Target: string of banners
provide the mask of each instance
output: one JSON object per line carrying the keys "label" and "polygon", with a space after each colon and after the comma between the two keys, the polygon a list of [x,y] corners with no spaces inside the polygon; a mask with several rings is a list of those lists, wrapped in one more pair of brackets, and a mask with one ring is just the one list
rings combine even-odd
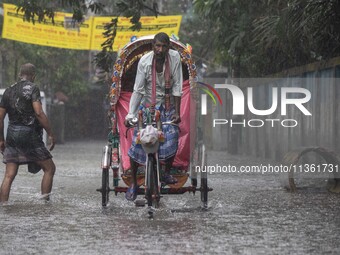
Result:
{"label": "string of banners", "polygon": [[[49,20],[40,23],[36,22],[34,24],[23,20],[24,15],[23,12],[17,12],[17,6],[10,4],[4,4],[4,19],[2,35],[3,38],[27,43],[53,47],[81,50],[102,50],[101,44],[106,40],[103,36],[104,28],[105,24],[109,23],[114,17],[88,17],[81,23],[75,23],[72,19],[72,13],[55,12],[54,24]],[[155,34],[159,32],[164,32],[169,35],[173,34],[177,35],[179,31],[182,16],[177,15],[173,16],[158,16],[157,18],[153,16],[142,16],[140,20],[143,28],[139,31],[133,31],[131,28],[130,18],[119,17],[116,37],[112,50],[117,51],[130,41],[131,37],[135,36],[140,37],[146,35]]]}

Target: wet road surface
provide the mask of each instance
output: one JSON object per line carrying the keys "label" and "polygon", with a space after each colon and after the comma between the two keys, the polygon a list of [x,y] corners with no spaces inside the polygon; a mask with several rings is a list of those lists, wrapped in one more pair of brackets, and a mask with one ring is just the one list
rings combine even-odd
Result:
{"label": "wet road surface", "polygon": [[[339,254],[340,218],[340,195],[328,193],[322,179],[319,186],[299,190],[297,193],[289,193],[282,186],[281,177],[276,174],[215,173],[209,175],[209,186],[215,190],[209,194],[209,210],[204,212],[200,208],[200,194],[169,195],[162,198],[161,208],[157,209],[154,219],[147,219],[147,208],[136,208],[133,203],[125,200],[123,194],[110,194],[110,204],[105,210],[101,206],[101,194],[95,190],[101,186],[101,171],[100,167],[101,153],[106,141],[76,141],[56,146],[53,155],[57,168],[51,202],[47,203],[39,199],[40,191],[41,172],[35,175],[28,173],[25,166],[21,167],[12,188],[9,205],[0,206],[0,254],[180,254]],[[209,152],[209,165],[228,165],[239,166],[263,163],[263,160],[240,156],[232,156],[222,152]],[[2,180],[4,166],[2,164],[0,176]]]}

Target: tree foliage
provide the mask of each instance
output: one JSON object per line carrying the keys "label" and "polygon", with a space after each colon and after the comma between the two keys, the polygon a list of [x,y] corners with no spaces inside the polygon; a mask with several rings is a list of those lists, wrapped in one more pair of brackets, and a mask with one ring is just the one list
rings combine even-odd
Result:
{"label": "tree foliage", "polygon": [[[326,59],[339,55],[340,49],[339,44],[340,26],[339,22],[340,2],[336,0],[259,0],[255,1],[241,0],[193,0],[195,12],[200,18],[195,17],[182,24],[183,29],[189,31],[182,36],[188,38],[199,52],[211,58],[211,50],[215,51],[214,60],[222,64],[231,63],[236,76],[255,76],[264,75],[313,61]],[[142,14],[159,15],[158,1],[146,0],[101,0],[97,1],[73,0],[46,1],[41,0],[21,0],[18,5],[20,10],[24,11],[25,19],[32,22],[36,21],[41,22],[45,19],[53,19],[53,15],[56,10],[68,10],[73,12],[74,21],[81,21],[87,12],[102,13],[107,13],[130,18],[132,28],[137,30],[141,29],[140,18]],[[106,72],[110,72],[115,57],[112,48],[116,35],[118,18],[114,18],[106,25],[104,34],[105,40],[102,45],[102,51],[97,54],[94,59],[97,66]],[[195,27],[194,22],[199,25]]]}
{"label": "tree foliage", "polygon": [[59,9],[62,8],[66,9],[71,8],[73,12],[73,19],[77,22],[82,22],[84,15],[88,9],[95,13],[103,12],[103,4],[99,3],[95,1],[77,0],[62,0],[56,1],[34,0],[21,0],[18,4],[18,11],[22,11],[24,14],[24,19],[29,22],[35,23],[36,21],[41,22],[45,21],[47,19],[51,19],[54,23],[54,12]]}
{"label": "tree foliage", "polygon": [[241,76],[260,76],[281,71],[294,66],[301,65],[314,61],[326,59],[340,55],[340,18],[338,14],[340,10],[340,2],[336,0],[317,1],[313,0],[259,0],[255,1],[237,0],[221,0],[217,1],[207,0],[194,0],[195,11],[204,17],[204,19],[215,24],[216,36],[214,42],[215,53],[218,59],[231,59],[234,70]]}
{"label": "tree foliage", "polygon": [[192,51],[197,66],[201,66],[203,63],[207,64],[210,68],[214,69],[218,65],[214,60],[214,50],[212,46],[212,41],[215,34],[215,30],[214,25],[212,21],[204,21],[190,9],[190,6],[183,18],[179,35],[180,40],[184,43],[188,43],[192,46],[193,52]]}
{"label": "tree foliage", "polygon": [[21,64],[29,62],[34,63],[37,68],[38,74],[36,81],[48,96],[53,96],[55,92],[60,91],[69,96],[71,100],[69,104],[76,104],[78,100],[76,99],[81,97],[87,92],[89,87],[87,62],[88,58],[88,53],[83,51],[69,51],[62,49],[53,48],[27,44],[13,41],[2,40],[0,48],[0,56],[2,57],[3,67],[2,71],[6,74],[2,81],[2,86],[7,87],[18,79],[18,70]]}

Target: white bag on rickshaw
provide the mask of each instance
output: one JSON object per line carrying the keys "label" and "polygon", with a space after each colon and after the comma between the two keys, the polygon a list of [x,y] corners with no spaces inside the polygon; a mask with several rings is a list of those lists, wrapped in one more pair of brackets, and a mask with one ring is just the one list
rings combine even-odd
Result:
{"label": "white bag on rickshaw", "polygon": [[155,153],[158,151],[159,145],[159,137],[157,128],[156,128],[151,125],[147,125],[146,128],[142,129],[140,132],[140,143],[141,143],[144,150],[147,154],[151,153]]}

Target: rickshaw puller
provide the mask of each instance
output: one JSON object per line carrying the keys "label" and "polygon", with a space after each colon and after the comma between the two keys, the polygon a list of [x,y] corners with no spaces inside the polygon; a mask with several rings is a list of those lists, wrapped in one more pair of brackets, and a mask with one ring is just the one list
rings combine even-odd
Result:
{"label": "rickshaw puller", "polygon": [[[182,86],[183,80],[181,60],[179,53],[177,51],[170,49],[170,37],[166,34],[162,32],[155,35],[153,42],[153,51],[142,56],[138,64],[134,87],[129,106],[129,110],[124,123],[126,127],[130,126],[129,121],[136,116],[140,105],[147,106],[153,105],[161,110],[161,122],[171,121],[174,123],[180,123],[180,105],[182,93]],[[169,174],[178,146],[178,141],[179,131],[178,127],[171,125],[164,125],[163,130],[165,138],[165,142],[160,144],[158,153],[159,159],[165,163],[165,172],[162,177],[162,181],[167,184],[176,184],[178,180]],[[136,138],[138,130],[135,128],[132,144],[128,154],[130,158],[132,177],[132,183],[126,194],[126,199],[133,201],[137,196],[137,171],[139,163],[145,165],[146,159],[146,155],[141,145],[136,143]]]}

